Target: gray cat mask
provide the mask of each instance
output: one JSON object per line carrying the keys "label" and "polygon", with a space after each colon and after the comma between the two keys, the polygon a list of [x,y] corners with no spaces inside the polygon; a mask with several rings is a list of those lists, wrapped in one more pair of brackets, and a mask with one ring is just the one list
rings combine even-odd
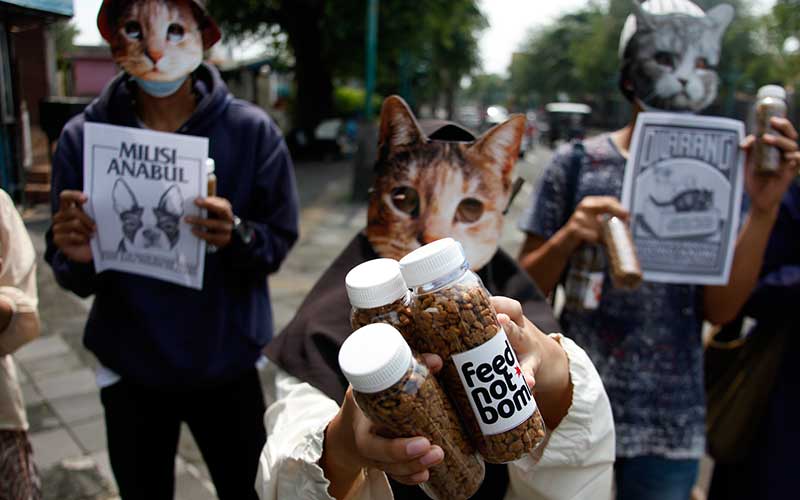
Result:
{"label": "gray cat mask", "polygon": [[643,6],[634,1],[633,14],[627,21],[622,33],[620,50],[623,61],[621,80],[622,89],[628,98],[637,102],[646,110],[657,110],[699,112],[710,105],[716,97],[719,78],[716,69],[719,59],[722,36],[733,18],[735,10],[728,4],[717,5],[704,14],[700,8],[688,1],[677,3],[684,8],[676,11],[658,8],[646,10],[647,4],[656,4],[656,0],[651,0]]}

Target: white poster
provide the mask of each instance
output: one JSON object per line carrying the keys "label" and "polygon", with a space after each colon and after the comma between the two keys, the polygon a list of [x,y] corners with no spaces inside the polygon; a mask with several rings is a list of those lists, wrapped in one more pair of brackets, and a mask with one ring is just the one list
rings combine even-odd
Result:
{"label": "white poster", "polygon": [[728,282],[739,224],[744,172],[744,152],[738,147],[744,135],[743,122],[729,119],[669,113],[648,113],[638,115],[624,177],[622,203],[631,212],[631,230],[646,281],[672,283],[723,285]]}
{"label": "white poster", "polygon": [[141,129],[91,123],[86,123],[84,129],[84,191],[88,197],[87,212],[97,223],[97,233],[91,242],[96,271],[117,270],[150,277],[197,289],[202,288],[206,243],[194,236],[189,225],[183,221],[186,216],[203,216],[202,212],[193,202],[198,197],[205,197],[207,192],[207,176],[205,166],[208,150],[208,138],[150,131]]}

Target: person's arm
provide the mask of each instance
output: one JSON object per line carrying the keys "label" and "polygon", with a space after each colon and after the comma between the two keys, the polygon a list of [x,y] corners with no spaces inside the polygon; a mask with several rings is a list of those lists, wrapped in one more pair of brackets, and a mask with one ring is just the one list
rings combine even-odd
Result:
{"label": "person's arm", "polygon": [[283,137],[273,123],[265,121],[261,126],[264,127],[257,157],[258,166],[249,214],[243,222],[252,230],[252,239],[248,245],[237,238],[233,238],[230,244],[221,251],[232,268],[255,273],[265,277],[278,269],[297,239],[299,232],[299,204],[292,161]]}
{"label": "person's arm", "polygon": [[615,448],[614,429],[610,403],[598,374],[585,352],[572,341],[558,334],[545,335],[523,315],[520,302],[504,297],[492,297],[492,303],[498,313],[498,319],[506,332],[527,377],[531,374],[535,399],[548,429],[545,441],[535,453],[509,464],[510,487],[506,499],[530,499],[537,500],[569,498],[606,499],[610,497]]}
{"label": "person's arm", "polygon": [[259,468],[255,487],[261,500],[281,500],[286,498],[321,499],[345,498],[336,491],[329,493],[330,489],[337,486],[352,498],[363,500],[392,498],[391,490],[385,475],[379,470],[358,467],[354,474],[350,474],[348,464],[341,463],[345,478],[330,476],[337,474],[324,468],[324,449],[337,446],[326,437],[327,430],[340,412],[339,406],[334,401],[312,386],[291,376],[271,362],[267,368],[267,397],[269,405],[264,418],[268,438],[259,460]]}
{"label": "person's arm", "polygon": [[519,263],[530,275],[545,295],[549,295],[555,288],[574,251],[583,243],[597,244],[601,241],[600,215],[607,213],[627,220],[628,214],[616,198],[604,196],[587,196],[582,199],[566,223],[548,239],[529,232],[518,257]]}
{"label": "person's arm", "polygon": [[[615,431],[610,403],[598,373],[586,353],[571,340],[556,334],[549,336],[560,344],[569,361],[569,372],[572,386],[571,400],[568,411],[557,426],[549,430],[547,440],[536,457],[527,457],[509,464],[509,487],[505,498],[535,500],[583,499],[602,500],[611,498],[615,449]],[[537,401],[542,399],[537,393]]]}
{"label": "person's arm", "polygon": [[24,225],[11,200],[5,192],[0,191],[0,249],[2,253],[0,260],[0,355],[9,354],[28,341],[38,336],[40,327],[38,312],[38,303],[36,279],[36,260],[35,251]]}
{"label": "person's arm", "polygon": [[781,170],[777,176],[763,176],[755,173],[752,150],[755,138],[749,136],[742,145],[747,156],[745,177],[746,189],[751,201],[751,206],[736,243],[729,283],[724,286],[706,286],[704,290],[704,311],[705,319],[714,324],[724,324],[733,320],[757,284],[768,240],[778,215],[781,200],[788,187],[797,174],[800,157],[797,142],[798,135],[793,126],[788,120],[773,117],[772,122],[774,129],[783,135],[779,136],[764,135],[764,141],[777,147],[783,151]]}
{"label": "person's arm", "polygon": [[88,199],[81,192],[83,188],[82,170],[83,166],[83,137],[82,133],[83,121],[81,117],[76,117],[67,124],[62,132],[57,148],[53,156],[51,191],[51,206],[54,217],[51,225],[46,234],[45,260],[49,263],[60,286],[73,292],[82,297],[88,297],[94,293],[96,285],[96,275],[89,245],[89,240],[94,231],[94,224],[83,211],[82,207]]}

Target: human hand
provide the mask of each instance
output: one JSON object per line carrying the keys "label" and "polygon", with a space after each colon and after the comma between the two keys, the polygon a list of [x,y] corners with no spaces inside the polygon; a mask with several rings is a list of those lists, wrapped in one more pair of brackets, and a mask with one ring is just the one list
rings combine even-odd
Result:
{"label": "human hand", "polygon": [[627,221],[629,214],[617,198],[609,196],[587,196],[581,200],[565,226],[568,234],[574,242],[579,243],[585,242],[594,244],[601,241],[602,230],[600,216],[604,214],[609,214]]}
{"label": "human hand", "polygon": [[[335,494],[350,491],[341,481],[336,481],[340,477],[354,478],[362,469],[371,468],[382,470],[399,482],[410,485],[422,483],[429,479],[428,468],[441,462],[445,456],[441,447],[432,444],[425,437],[394,438],[385,438],[380,435],[381,429],[368,418],[358,407],[353,396],[352,389],[348,388],[343,405],[326,429],[323,454],[321,461],[321,465],[331,483],[331,494],[335,497],[344,496]],[[442,367],[442,360],[438,355],[424,354],[423,358],[431,373],[437,373]]]}
{"label": "human hand", "polygon": [[204,218],[192,216],[185,217],[186,223],[193,225],[192,232],[195,236],[218,248],[222,248],[226,246],[231,242],[234,219],[231,203],[228,200],[220,197],[213,196],[205,198],[196,198],[195,205],[203,209],[206,209],[208,213],[208,218]]}
{"label": "human hand", "polygon": [[80,191],[66,190],[60,193],[59,209],[54,215],[52,221],[53,242],[66,257],[76,262],[87,263],[93,260],[90,244],[90,240],[96,231],[96,224],[83,210],[83,205],[88,201],[88,197]]}
{"label": "human hand", "polygon": [[521,304],[517,301],[506,297],[495,296],[490,298],[499,322],[505,332],[519,360],[526,382],[535,393],[538,405],[548,428],[554,429],[568,412],[572,399],[572,387],[568,359],[564,350],[558,342],[542,332],[529,320],[524,315]]}
{"label": "human hand", "polygon": [[746,138],[740,146],[746,153],[745,189],[751,201],[751,213],[756,216],[763,215],[776,215],[782,198],[789,185],[797,175],[800,164],[800,154],[797,142],[798,134],[792,123],[785,118],[771,117],[771,127],[781,135],[765,134],[761,137],[764,143],[777,147],[782,151],[782,160],[780,168],[775,175],[761,175],[755,171],[755,156],[752,151],[756,141],[755,137],[751,135]]}

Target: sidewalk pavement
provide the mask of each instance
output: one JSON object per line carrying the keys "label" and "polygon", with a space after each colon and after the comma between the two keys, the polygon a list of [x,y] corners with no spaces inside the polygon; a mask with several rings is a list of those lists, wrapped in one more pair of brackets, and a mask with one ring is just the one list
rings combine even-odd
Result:
{"label": "sidewalk pavement", "polygon": [[[42,336],[15,354],[31,427],[30,432],[36,461],[43,479],[44,498],[48,500],[102,500],[118,498],[108,459],[103,412],[94,375],[96,360],[82,345],[83,329],[91,303],[61,289],[55,281],[51,269],[43,260],[45,232],[49,222],[49,211],[45,206],[26,214],[25,219],[39,259],[38,277]],[[353,168],[350,162],[332,163],[305,163],[295,166],[301,202],[301,237],[279,272],[269,279],[276,333],[286,325],[316,280],[349,241],[366,224],[366,205],[349,202]],[[186,427],[182,429],[176,468],[176,500],[204,500],[217,498],[199,451]],[[518,174],[527,180],[508,215],[501,246],[515,256],[523,236],[516,228],[516,220],[529,199],[538,167],[543,166],[550,153],[541,147],[518,164]]]}

